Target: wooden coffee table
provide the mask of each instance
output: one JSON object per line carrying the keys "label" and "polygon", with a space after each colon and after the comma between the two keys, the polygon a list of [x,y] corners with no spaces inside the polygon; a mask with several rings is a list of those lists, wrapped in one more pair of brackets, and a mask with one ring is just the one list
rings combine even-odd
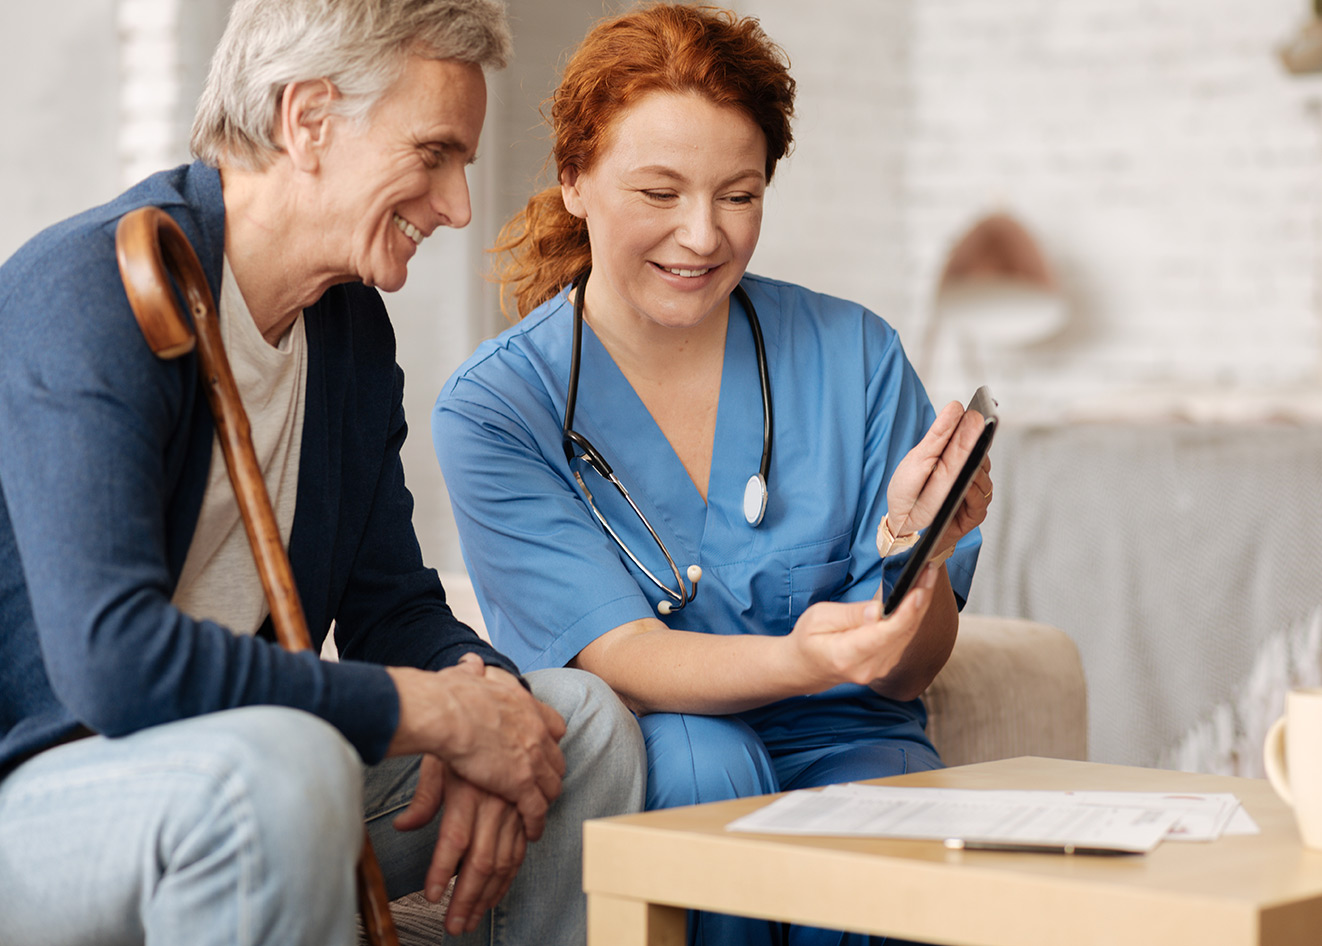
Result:
{"label": "wooden coffee table", "polygon": [[1313,946],[1322,945],[1322,853],[1303,848],[1291,813],[1265,781],[1036,758],[1018,758],[898,777],[882,784],[957,788],[1080,789],[1235,793],[1262,831],[1256,836],[1227,836],[1213,843],[1167,842],[1143,857],[1106,857],[947,851],[940,842],[790,837],[726,832],[725,824],[767,803],[765,797],[589,821],[585,825],[584,886],[588,894],[589,946],[684,946],[685,907],[962,946]]}

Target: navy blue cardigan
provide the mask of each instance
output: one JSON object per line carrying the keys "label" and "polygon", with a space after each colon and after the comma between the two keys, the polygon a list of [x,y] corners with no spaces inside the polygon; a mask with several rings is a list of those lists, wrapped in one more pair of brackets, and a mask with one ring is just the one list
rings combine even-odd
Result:
{"label": "navy blue cardigan", "polygon": [[194,531],[209,467],[214,428],[198,378],[196,355],[162,363],[147,348],[122,289],[114,254],[114,230],[121,215],[144,204],[162,207],[178,222],[194,246],[218,298],[224,241],[224,214],[219,173],[198,163],[154,176],[113,201],[40,233],[0,268],[0,769],[77,731],[79,726],[110,736],[234,706],[270,704],[306,709],[338,727],[368,763],[381,759],[398,722],[398,697],[383,664],[439,669],[471,651],[514,672],[514,667],[452,616],[436,573],[422,564],[399,454],[406,432],[393,332],[378,293],[357,283],[335,286],[305,312],[309,360],[297,503],[289,552],[314,644],[320,645],[333,619],[342,663],[324,664],[314,653],[289,654],[265,637],[237,636],[212,622],[194,620],[169,603]]}

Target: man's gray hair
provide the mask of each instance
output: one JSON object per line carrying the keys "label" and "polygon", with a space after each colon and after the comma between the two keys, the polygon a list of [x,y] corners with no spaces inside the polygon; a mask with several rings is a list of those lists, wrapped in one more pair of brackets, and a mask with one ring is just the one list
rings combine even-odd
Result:
{"label": "man's gray hair", "polygon": [[231,10],[226,30],[215,53],[194,120],[190,145],[194,156],[214,166],[226,163],[254,170],[266,168],[280,149],[272,136],[285,86],[297,81],[328,79],[339,92],[332,111],[358,119],[364,118],[386,90],[401,75],[409,55],[473,64],[486,68],[503,68],[510,56],[512,43],[504,6],[497,0],[237,0]]}

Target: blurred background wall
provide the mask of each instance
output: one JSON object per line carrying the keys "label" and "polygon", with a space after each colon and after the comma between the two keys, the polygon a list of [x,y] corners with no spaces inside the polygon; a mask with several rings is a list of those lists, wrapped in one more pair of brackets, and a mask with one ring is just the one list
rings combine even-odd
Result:
{"label": "blurred background wall", "polygon": [[[1322,76],[1288,74],[1276,52],[1309,18],[1307,0],[856,0],[737,0],[788,52],[799,87],[796,151],[778,168],[753,269],[860,301],[896,325],[936,400],[965,399],[976,383],[991,382],[1009,422],[998,455],[998,494],[971,607],[1057,622],[1077,637],[1093,682],[1093,757],[1106,761],[1243,767],[1247,710],[1232,696],[1254,672],[1271,677],[1259,714],[1315,647],[1322,512],[1312,498],[1321,445]],[[65,0],[0,6],[0,77],[9,93],[0,109],[0,259],[43,226],[104,199],[150,172],[186,160],[187,125],[228,0]],[[480,160],[470,173],[476,214],[468,230],[436,234],[415,257],[407,287],[387,299],[398,334],[413,433],[404,457],[425,555],[442,570],[463,567],[426,420],[437,390],[473,346],[505,325],[485,275],[484,248],[538,181],[548,146],[537,109],[554,84],[559,63],[594,18],[628,5],[610,0],[509,0],[517,50],[513,67],[493,76]],[[952,249],[986,217],[1010,219],[1038,262],[1037,275],[1004,265],[988,279],[944,280]]]}

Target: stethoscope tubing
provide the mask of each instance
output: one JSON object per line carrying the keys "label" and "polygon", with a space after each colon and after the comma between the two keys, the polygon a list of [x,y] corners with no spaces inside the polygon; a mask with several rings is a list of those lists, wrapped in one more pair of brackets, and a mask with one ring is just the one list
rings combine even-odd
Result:
{"label": "stethoscope tubing", "polygon": [[[570,290],[574,294],[573,341],[569,382],[562,428],[562,447],[568,464],[578,456],[615,486],[640,520],[660,549],[676,579],[678,592],[666,586],[645,566],[610,525],[596,506],[591,493],[581,475],[576,470],[572,473],[585,494],[594,517],[634,564],[670,599],[657,606],[661,614],[670,614],[681,609],[695,597],[701,569],[694,565],[689,568],[691,587],[686,589],[678,567],[662,540],[616,475],[602,453],[585,437],[572,429],[576,406],[581,363],[583,313],[586,282],[591,271],[589,266],[573,283]],[[750,525],[757,526],[762,521],[768,499],[767,482],[769,475],[774,427],[771,388],[763,335],[754,305],[741,285],[736,285],[732,293],[744,308],[752,331],[757,362],[763,412],[763,444],[758,475],[751,478],[745,494],[745,516]],[[755,510],[750,508],[749,492],[756,486],[759,495]]]}
{"label": "stethoscope tubing", "polygon": [[[586,283],[591,271],[590,267],[573,281],[570,291],[574,294],[573,339],[569,381],[562,432],[562,446],[569,461],[575,456],[571,443],[584,450],[590,463],[606,478],[610,478],[611,468],[604,456],[583,436],[572,430],[576,406],[580,372],[584,299]],[[763,417],[763,444],[759,467],[759,472],[764,482],[768,481],[774,436],[774,409],[764,339],[755,307],[742,285],[736,285],[732,293],[744,308],[752,331],[759,377]]]}
{"label": "stethoscope tubing", "polygon": [[773,441],[773,407],[770,380],[764,342],[759,320],[754,306],[741,284],[735,286],[734,293],[747,312],[754,341],[759,376],[763,414],[763,447],[759,469],[764,486],[768,482]]}

